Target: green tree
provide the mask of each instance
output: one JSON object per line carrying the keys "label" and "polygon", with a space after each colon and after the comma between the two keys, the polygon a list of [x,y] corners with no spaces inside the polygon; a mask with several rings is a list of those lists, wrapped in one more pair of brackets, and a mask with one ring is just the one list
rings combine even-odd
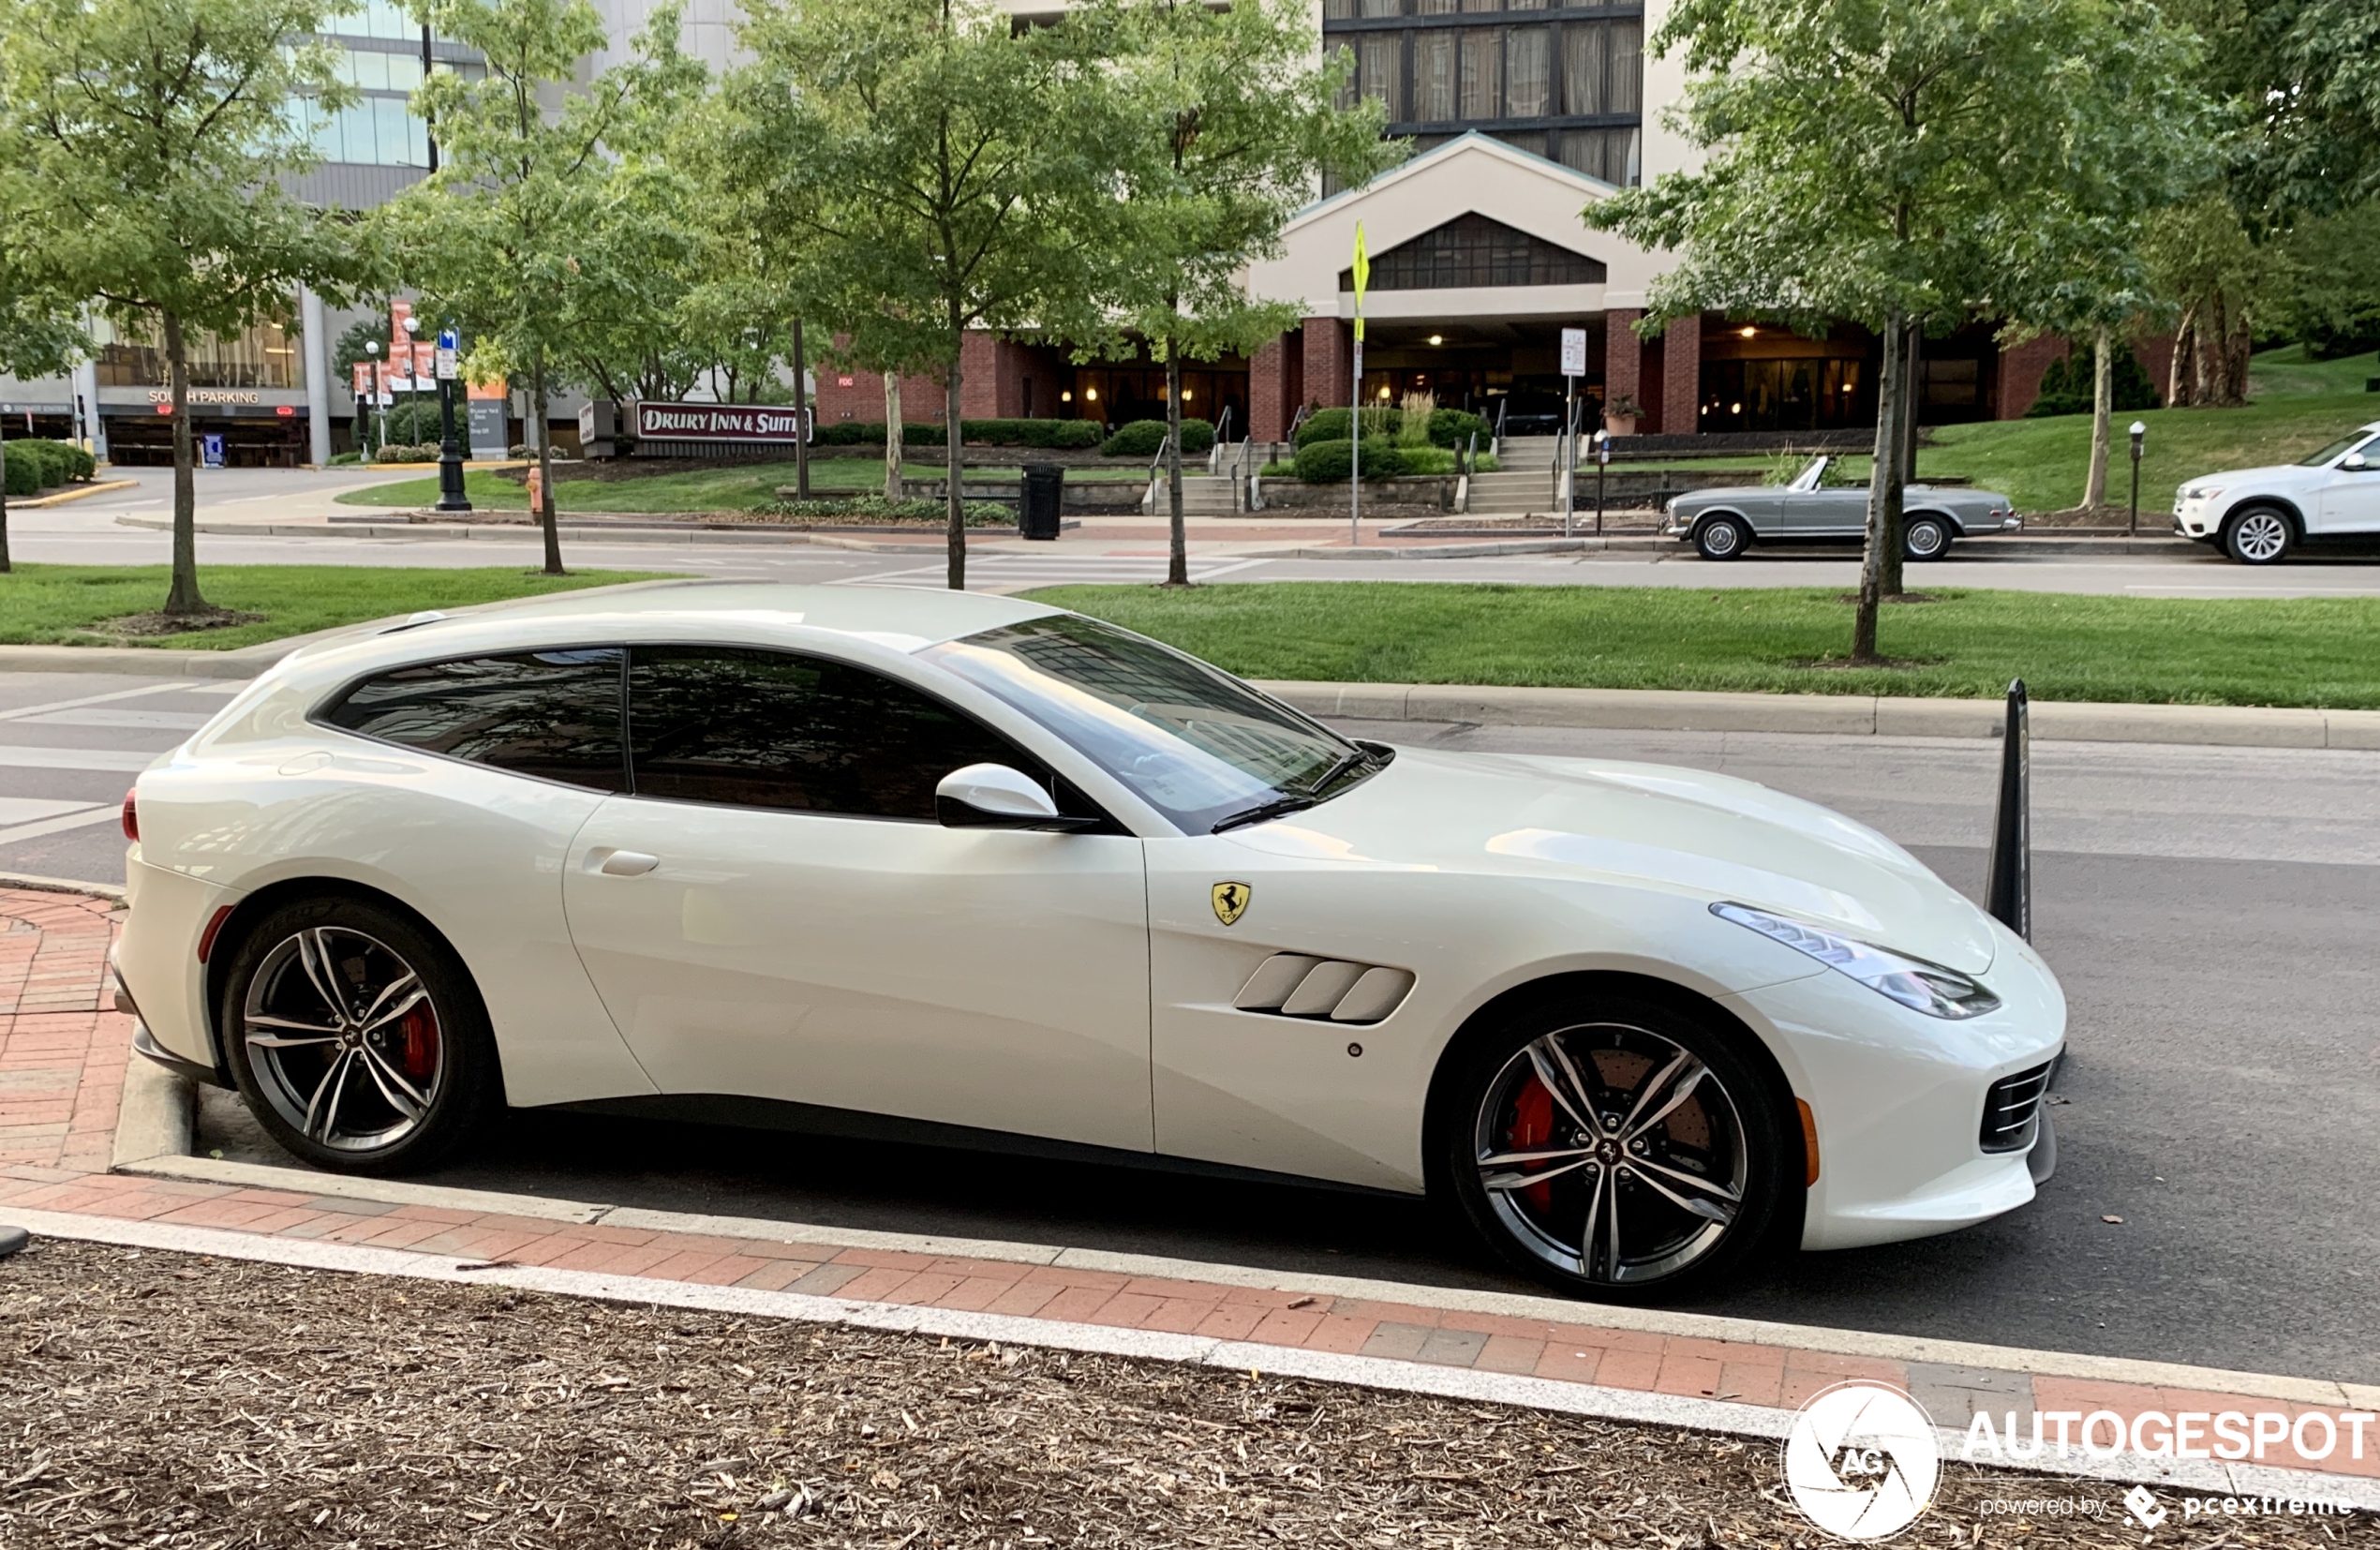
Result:
{"label": "green tree", "polygon": [[639,267],[677,249],[677,216],[652,185],[671,181],[667,168],[653,154],[671,118],[701,86],[702,69],[677,51],[678,12],[675,5],[656,7],[628,59],[581,85],[578,64],[606,43],[602,21],[588,0],[425,0],[416,10],[440,36],[481,52],[486,62],[483,77],[434,73],[415,94],[414,108],[435,122],[440,169],[389,206],[384,216],[403,277],[423,291],[422,316],[456,320],[471,339],[470,362],[477,376],[514,376],[525,382],[543,493],[538,509],[547,574],[561,574],[549,431],[551,395],[570,381],[588,380],[587,361],[617,340],[616,308],[649,304]]}
{"label": "green tree", "polygon": [[[26,290],[9,272],[6,251],[0,249],[0,374],[25,380],[52,376],[64,372],[75,358],[89,350],[89,342],[77,324],[73,306],[65,299]],[[0,439],[0,574],[11,571],[6,499],[6,441]]]}
{"label": "green tree", "polygon": [[2173,180],[2167,165],[2195,128],[2189,40],[2142,0],[1680,0],[1652,40],[1656,53],[1681,52],[1693,80],[1673,124],[1707,155],[1703,164],[1587,207],[1585,220],[1652,246],[1681,250],[1681,262],[1653,287],[1647,326],[1707,309],[1774,318],[1814,331],[1834,318],[1860,321],[1881,336],[1883,361],[1867,542],[1851,657],[1874,663],[1879,602],[1898,591],[1903,490],[1912,420],[1908,343],[1912,328],[1942,329],[1972,317],[2030,319],[2050,308],[2058,278],[2098,257]]}
{"label": "green tree", "polygon": [[172,578],[164,611],[176,616],[206,612],[195,564],[193,444],[187,400],[191,336],[234,335],[264,320],[290,320],[300,283],[336,297],[354,275],[358,259],[342,217],[305,206],[288,194],[282,179],[314,163],[300,98],[331,112],[350,99],[334,74],[335,50],[305,41],[350,6],[339,0],[0,0],[0,236],[30,286],[51,294],[90,298],[124,332],[161,342],[168,366],[174,449]]}
{"label": "green tree", "polygon": [[1111,15],[1099,19],[1121,42],[1119,75],[1128,138],[1110,148],[1126,163],[1122,229],[1105,251],[1101,288],[1118,334],[1083,344],[1112,346],[1132,335],[1143,339],[1167,370],[1167,474],[1170,525],[1169,586],[1188,586],[1183,490],[1182,362],[1253,350],[1297,321],[1295,305],[1257,301],[1242,283],[1248,263],[1277,254],[1282,227],[1315,196],[1323,172],[1358,186],[1400,159],[1405,147],[1382,141],[1385,112],[1372,97],[1350,109],[1337,103],[1353,60],[1340,52],[1315,59],[1311,12],[1302,0],[1242,0],[1226,9],[1175,0],[1116,0]]}
{"label": "green tree", "polygon": [[[1097,255],[1118,219],[1115,93],[1101,52],[1108,33],[1072,19],[1021,29],[984,0],[747,0],[741,41],[753,57],[730,84],[732,183],[796,262],[788,285],[804,316],[839,336],[833,354],[897,379],[902,368],[934,371],[944,380],[949,586],[964,587],[965,538],[961,502],[962,348],[968,332],[1039,328],[1064,338],[1100,326],[1090,311]],[[900,443],[899,414],[888,413],[887,467]]]}

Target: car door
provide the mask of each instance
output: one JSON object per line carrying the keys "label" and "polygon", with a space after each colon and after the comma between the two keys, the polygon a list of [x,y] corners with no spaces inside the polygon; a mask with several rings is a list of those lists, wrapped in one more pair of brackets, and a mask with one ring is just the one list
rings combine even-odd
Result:
{"label": "car door", "polygon": [[2311,525],[2313,531],[2328,534],[2380,532],[2380,463],[2373,462],[2374,453],[2380,453],[2380,440],[2373,440],[2342,457],[2325,473],[2325,481],[2318,490]]}
{"label": "car door", "polygon": [[1049,778],[1036,761],[986,726],[913,686],[855,664],[776,650],[636,646],[628,676],[632,792],[604,800],[571,849],[563,887],[573,937],[615,1021],[664,1093],[740,1095],[1142,1151],[1152,1146],[1145,886],[1140,841],[1128,835],[944,827],[932,818],[934,784],[954,768],[990,760]]}
{"label": "car door", "polygon": [[1823,499],[1822,479],[1831,459],[1818,458],[1790,484],[1771,491],[1772,503],[1768,518],[1758,525],[1762,535],[1778,541],[1791,541],[1812,537],[1821,529],[1820,515]]}

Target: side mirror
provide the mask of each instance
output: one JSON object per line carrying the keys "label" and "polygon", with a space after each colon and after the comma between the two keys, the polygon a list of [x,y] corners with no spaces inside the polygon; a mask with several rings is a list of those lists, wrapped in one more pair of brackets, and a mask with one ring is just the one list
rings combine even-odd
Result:
{"label": "side mirror", "polygon": [[2348,471],[2366,471],[2370,466],[2367,456],[2359,452],[2344,457],[2338,466],[2341,469]]}
{"label": "side mirror", "polygon": [[1009,766],[981,762],[951,772],[940,781],[935,793],[937,820],[945,827],[1059,830],[1093,827],[1098,820],[1061,815],[1049,791],[1039,782]]}

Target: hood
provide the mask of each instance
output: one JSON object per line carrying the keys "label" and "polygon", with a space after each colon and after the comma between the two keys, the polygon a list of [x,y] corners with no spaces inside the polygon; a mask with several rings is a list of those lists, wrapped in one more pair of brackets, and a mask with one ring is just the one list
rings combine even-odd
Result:
{"label": "hood", "polygon": [[1807,920],[1971,975],[1986,973],[1997,952],[1993,925],[1982,911],[1886,837],[1833,811],[1749,782],[1691,769],[1620,761],[1465,753],[1405,749],[1389,768],[1342,797],[1275,821],[1227,833],[1241,843],[1272,854],[1658,889],[1705,902],[1733,901]]}
{"label": "hood", "polygon": [[2293,464],[2225,470],[2194,476],[2180,482],[2180,488],[2212,484],[2226,486],[2241,483],[2264,484],[2302,483],[2311,478],[2325,475],[2329,469]]}

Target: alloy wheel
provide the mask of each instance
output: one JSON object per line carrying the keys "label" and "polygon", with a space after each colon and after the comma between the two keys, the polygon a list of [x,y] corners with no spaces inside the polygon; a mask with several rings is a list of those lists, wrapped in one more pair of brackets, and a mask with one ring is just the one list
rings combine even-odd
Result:
{"label": "alloy wheel", "polygon": [[2266,563],[2277,559],[2286,547],[2290,535],[2287,521],[2276,512],[2258,510],[2245,514],[2238,519],[2233,535],[2233,549],[2239,559],[2249,563]]}
{"label": "alloy wheel", "polygon": [[1933,559],[1946,547],[1947,535],[1939,525],[1929,520],[1921,520],[1908,528],[1905,536],[1905,549],[1910,558],[1922,560]]}
{"label": "alloy wheel", "polygon": [[1706,524],[1701,534],[1699,546],[1705,558],[1715,559],[1733,559],[1743,545],[1743,531],[1733,521],[1719,519]]}
{"label": "alloy wheel", "polygon": [[339,1152],[370,1153],[394,1145],[418,1130],[441,1093],[450,1066],[444,1025],[419,972],[399,954],[374,936],[344,926],[316,926],[294,931],[267,952],[249,982],[242,1009],[242,1036],[258,1087],[283,1121],[315,1144]]}
{"label": "alloy wheel", "polygon": [[1600,1286],[1639,1285],[1673,1276],[1714,1252],[1735,1221],[1747,1200],[1749,1149],[1738,1107],[1710,1066],[1676,1041],[1643,1027],[1614,1022],[1577,1024],[1541,1035],[1515,1052],[1487,1087],[1473,1125],[1479,1180],[1490,1209],[1519,1245],[1553,1269]]}

